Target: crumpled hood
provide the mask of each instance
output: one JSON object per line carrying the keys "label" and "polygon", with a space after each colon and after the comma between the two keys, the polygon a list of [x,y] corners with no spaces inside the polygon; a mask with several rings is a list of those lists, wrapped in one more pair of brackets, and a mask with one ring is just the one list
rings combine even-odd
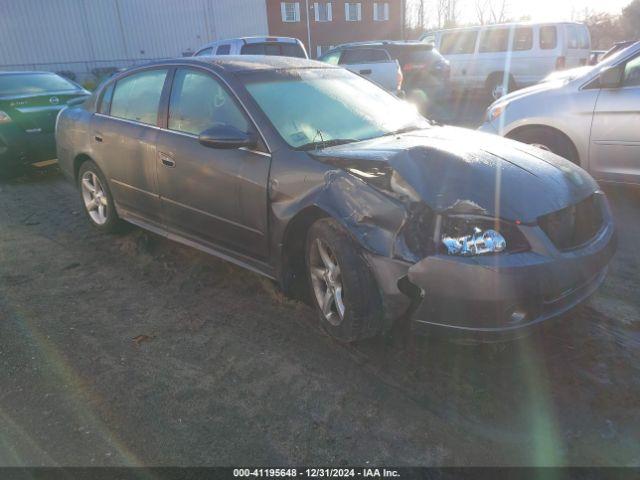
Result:
{"label": "crumpled hood", "polygon": [[365,173],[367,169],[393,171],[400,175],[429,207],[438,212],[479,214],[532,224],[540,216],[579,202],[598,190],[598,185],[585,171],[561,157],[527,145],[500,137],[455,127],[434,127],[424,130],[327,148],[313,153],[315,158],[348,171],[352,168]]}

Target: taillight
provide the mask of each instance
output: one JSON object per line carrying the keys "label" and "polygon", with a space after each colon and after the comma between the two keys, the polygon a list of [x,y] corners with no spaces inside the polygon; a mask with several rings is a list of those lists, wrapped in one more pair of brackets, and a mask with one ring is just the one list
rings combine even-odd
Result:
{"label": "taillight", "polygon": [[565,68],[566,64],[566,58],[563,56],[559,57],[558,57],[556,61],[556,70],[561,70]]}
{"label": "taillight", "polygon": [[404,78],[402,70],[398,64],[397,71],[397,90],[401,90]]}
{"label": "taillight", "polygon": [[426,68],[427,65],[425,64],[412,64],[408,63],[404,65],[404,72],[408,72],[421,69]]}

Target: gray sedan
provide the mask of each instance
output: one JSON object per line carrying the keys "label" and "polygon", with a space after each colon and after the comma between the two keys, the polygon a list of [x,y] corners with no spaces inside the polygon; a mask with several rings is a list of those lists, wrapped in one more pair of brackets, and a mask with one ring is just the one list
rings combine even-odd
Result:
{"label": "gray sedan", "polygon": [[131,69],[109,80],[84,105],[63,110],[58,119],[56,134],[60,166],[67,177],[77,185],[89,222],[100,231],[113,232],[124,220],[235,263],[278,281],[286,292],[314,303],[321,325],[339,340],[351,341],[383,333],[400,317],[410,315],[415,326],[478,334],[519,331],[562,313],[588,297],[602,282],[615,247],[615,233],[606,198],[588,173],[556,155],[489,135],[428,123],[413,107],[349,71],[313,61],[280,57],[231,57],[171,60]]}
{"label": "gray sedan", "polygon": [[487,132],[495,133],[549,150],[566,158],[579,165],[600,181],[640,184],[640,41],[592,67],[587,67],[553,77],[541,84],[515,92],[493,103],[488,109],[481,130]]}

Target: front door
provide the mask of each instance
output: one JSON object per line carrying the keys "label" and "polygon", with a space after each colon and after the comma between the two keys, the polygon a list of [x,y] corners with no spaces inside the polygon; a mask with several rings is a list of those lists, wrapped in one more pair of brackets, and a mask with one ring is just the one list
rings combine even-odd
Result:
{"label": "front door", "polygon": [[591,133],[589,158],[590,164],[590,171],[599,179],[614,181],[640,183],[640,54],[626,63],[622,85],[618,88],[602,89],[599,94],[594,113]]}
{"label": "front door", "polygon": [[169,100],[167,130],[160,131],[157,142],[157,162],[158,180],[163,216],[168,230],[198,242],[216,245],[256,258],[266,258],[268,252],[267,233],[267,183],[271,156],[264,151],[241,149],[218,149],[199,144],[198,135],[209,128],[220,124],[232,126],[246,132],[254,129],[243,110],[225,87],[211,73],[198,69],[185,67],[176,69]]}

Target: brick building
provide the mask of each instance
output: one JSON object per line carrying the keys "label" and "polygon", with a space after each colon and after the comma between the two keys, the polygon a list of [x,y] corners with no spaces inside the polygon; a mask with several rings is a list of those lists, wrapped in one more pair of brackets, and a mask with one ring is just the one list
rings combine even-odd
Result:
{"label": "brick building", "polygon": [[295,37],[304,42],[311,58],[317,57],[333,46],[343,43],[358,41],[392,39],[397,40],[403,38],[404,12],[404,0],[375,1],[371,0],[347,1],[343,0],[321,1],[302,0],[296,1],[266,0],[268,28],[271,35]]}

